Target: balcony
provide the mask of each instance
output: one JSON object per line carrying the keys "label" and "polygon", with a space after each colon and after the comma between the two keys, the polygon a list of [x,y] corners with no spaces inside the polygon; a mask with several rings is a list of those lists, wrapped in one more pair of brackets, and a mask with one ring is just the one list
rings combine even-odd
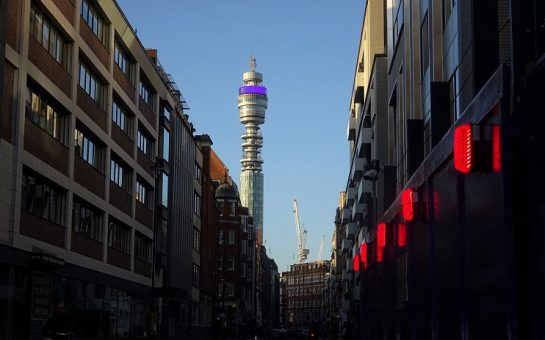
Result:
{"label": "balcony", "polygon": [[363,128],[359,130],[359,131],[357,143],[357,153],[359,157],[364,158],[370,158],[371,154],[370,155],[371,147],[372,135],[373,133],[372,128]]}
{"label": "balcony", "polygon": [[356,223],[352,222],[351,222],[346,225],[346,239],[353,239],[355,235],[356,225]]}
{"label": "balcony", "polygon": [[361,203],[365,201],[365,196],[368,195],[372,195],[372,182],[369,180],[362,179],[359,183],[357,187],[357,201]]}
{"label": "balcony", "polygon": [[359,180],[362,176],[363,172],[367,165],[367,158],[354,157],[350,172],[350,179],[354,181],[355,182]]}
{"label": "balcony", "polygon": [[347,140],[355,140],[356,124],[356,117],[355,117],[351,115],[349,117],[347,129]]}
{"label": "balcony", "polygon": [[346,192],[346,194],[348,206],[352,205],[355,199],[357,191],[355,187],[349,187]]}
{"label": "balcony", "polygon": [[342,213],[342,223],[345,224],[350,220],[350,210],[347,208],[343,208]]}
{"label": "balcony", "polygon": [[343,240],[342,241],[342,245],[341,247],[343,252],[347,252],[352,249],[353,244],[353,240],[345,239]]}
{"label": "balcony", "polygon": [[352,208],[352,220],[354,221],[359,220],[363,220],[367,215],[367,204],[358,202],[356,202]]}

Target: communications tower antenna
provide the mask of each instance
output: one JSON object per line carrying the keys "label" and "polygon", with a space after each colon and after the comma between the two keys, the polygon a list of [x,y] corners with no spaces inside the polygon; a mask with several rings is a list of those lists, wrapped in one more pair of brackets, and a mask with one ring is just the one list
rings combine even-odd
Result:
{"label": "communications tower antenna", "polygon": [[293,210],[295,221],[296,233],[298,244],[298,257],[299,263],[304,263],[306,260],[310,250],[306,248],[306,241],[307,231],[301,223],[299,217],[297,200],[294,197],[293,202]]}
{"label": "communications tower antenna", "polygon": [[322,235],[320,243],[318,256],[317,260],[320,261],[322,260],[323,251],[324,241],[324,236],[326,235]]}

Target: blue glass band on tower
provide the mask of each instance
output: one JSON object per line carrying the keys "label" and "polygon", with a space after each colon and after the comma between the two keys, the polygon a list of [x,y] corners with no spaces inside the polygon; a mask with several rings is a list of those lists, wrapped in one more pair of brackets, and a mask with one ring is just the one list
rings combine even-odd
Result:
{"label": "blue glass band on tower", "polygon": [[263,208],[264,186],[264,177],[262,171],[263,160],[261,156],[261,149],[263,145],[263,136],[259,126],[265,122],[265,112],[268,100],[267,93],[267,88],[262,85],[263,77],[261,73],[255,71],[256,61],[252,58],[250,61],[250,71],[243,74],[243,86],[239,87],[238,108],[240,115],[240,122],[245,125],[245,131],[242,137],[242,151],[241,162],[242,168],[240,178],[240,197],[242,205],[249,208],[249,212],[253,217],[256,230],[257,241],[262,245],[263,235]]}

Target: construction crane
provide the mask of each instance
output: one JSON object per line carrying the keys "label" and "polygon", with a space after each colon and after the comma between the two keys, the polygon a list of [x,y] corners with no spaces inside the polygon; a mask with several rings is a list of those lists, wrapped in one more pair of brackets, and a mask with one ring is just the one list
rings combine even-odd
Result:
{"label": "construction crane", "polygon": [[293,202],[293,211],[295,219],[296,234],[298,243],[298,257],[299,263],[304,263],[309,253],[309,249],[306,249],[306,241],[307,231],[301,223],[299,217],[297,200],[294,197]]}
{"label": "construction crane", "polygon": [[325,235],[322,235],[319,248],[318,256],[317,260],[320,261],[322,260],[323,250],[324,243],[324,239]]}

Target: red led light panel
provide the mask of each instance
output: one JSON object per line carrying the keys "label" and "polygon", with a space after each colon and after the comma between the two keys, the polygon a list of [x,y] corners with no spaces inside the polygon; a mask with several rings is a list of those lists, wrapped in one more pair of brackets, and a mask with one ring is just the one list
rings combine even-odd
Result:
{"label": "red led light panel", "polygon": [[377,238],[378,246],[380,247],[384,247],[386,244],[386,224],[384,223],[380,223],[377,227]]}
{"label": "red led light panel", "polygon": [[368,262],[367,243],[363,242],[360,247],[360,257],[361,261],[363,264],[363,268],[366,268]]}
{"label": "red led light panel", "polygon": [[500,126],[496,125],[492,127],[492,168],[493,172],[500,172],[501,170],[501,133]]}
{"label": "red led light panel", "polygon": [[414,209],[415,205],[414,198],[414,194],[415,194],[413,189],[407,189],[402,192],[401,201],[402,199],[402,214],[405,221],[412,221],[414,218]]}
{"label": "red led light panel", "polygon": [[376,258],[376,262],[378,263],[383,262],[383,259],[384,247],[381,247],[377,242],[377,244],[376,251],[377,249]]}
{"label": "red led light panel", "polygon": [[398,234],[397,241],[399,247],[405,247],[407,243],[406,224],[398,224]]}
{"label": "red led light panel", "polygon": [[353,258],[353,265],[355,272],[359,272],[360,270],[360,257],[359,255],[355,255]]}
{"label": "red led light panel", "polygon": [[464,173],[470,173],[472,169],[473,163],[473,155],[472,128],[471,124],[463,124],[455,129],[454,134],[454,166],[457,171]]}

